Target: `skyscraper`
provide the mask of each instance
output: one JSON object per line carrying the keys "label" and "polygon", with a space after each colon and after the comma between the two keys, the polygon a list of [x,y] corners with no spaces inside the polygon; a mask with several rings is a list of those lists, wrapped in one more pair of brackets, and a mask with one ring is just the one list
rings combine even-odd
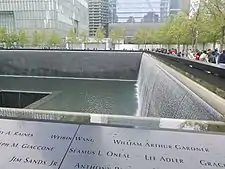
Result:
{"label": "skyscraper", "polygon": [[165,21],[168,16],[173,14],[177,14],[178,12],[183,11],[189,13],[190,11],[190,1],[192,0],[161,0],[160,7],[160,19],[161,21]]}
{"label": "skyscraper", "polygon": [[109,23],[117,23],[118,22],[117,11],[117,7],[116,9],[117,4],[117,0],[109,0]]}
{"label": "skyscraper", "polygon": [[159,15],[160,11],[160,0],[121,0],[117,0],[117,7],[116,5],[117,10],[118,22],[125,22],[129,21],[142,22],[143,18],[149,13],[154,13],[155,15]]}
{"label": "skyscraper", "polygon": [[170,3],[170,8],[169,13],[172,14],[176,14],[180,11],[184,11],[189,13],[190,9],[190,0],[171,0]]}
{"label": "skyscraper", "polygon": [[97,29],[101,26],[103,26],[105,29],[106,33],[108,32],[109,14],[109,0],[89,0],[89,36],[94,36]]}
{"label": "skyscraper", "polygon": [[7,1],[0,1],[0,27],[5,27],[9,31],[15,31],[22,28],[25,29],[28,34],[30,34],[35,30],[42,29],[53,30],[60,34],[64,36],[70,28],[74,28],[76,32],[83,31],[88,31],[88,1],[86,0],[26,0],[9,0]]}
{"label": "skyscraper", "polygon": [[142,22],[146,23],[150,23],[159,22],[159,15],[154,13],[155,12],[149,12],[142,18]]}
{"label": "skyscraper", "polygon": [[160,7],[160,21],[163,22],[164,21],[168,18],[169,14],[170,4],[170,0],[161,0]]}

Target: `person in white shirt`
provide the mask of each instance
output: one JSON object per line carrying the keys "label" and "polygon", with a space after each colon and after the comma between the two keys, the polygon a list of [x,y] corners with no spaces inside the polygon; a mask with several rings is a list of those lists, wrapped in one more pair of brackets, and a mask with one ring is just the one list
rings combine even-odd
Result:
{"label": "person in white shirt", "polygon": [[189,48],[187,57],[190,59],[195,59],[194,55],[191,49],[190,50]]}
{"label": "person in white shirt", "polygon": [[204,51],[200,56],[199,60],[205,62],[209,62],[208,58],[207,51]]}

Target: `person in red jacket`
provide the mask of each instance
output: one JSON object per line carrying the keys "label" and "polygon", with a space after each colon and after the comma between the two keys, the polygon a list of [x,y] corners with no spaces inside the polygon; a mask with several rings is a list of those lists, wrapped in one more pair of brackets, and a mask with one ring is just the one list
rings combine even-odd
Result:
{"label": "person in red jacket", "polygon": [[171,50],[171,54],[176,55],[176,51],[173,47]]}
{"label": "person in red jacket", "polygon": [[200,58],[201,52],[196,52],[195,55],[195,60],[199,60]]}

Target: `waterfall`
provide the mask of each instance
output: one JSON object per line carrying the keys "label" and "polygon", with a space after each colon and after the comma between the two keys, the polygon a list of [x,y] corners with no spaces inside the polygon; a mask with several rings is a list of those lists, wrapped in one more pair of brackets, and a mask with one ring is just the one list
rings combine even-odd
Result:
{"label": "waterfall", "polygon": [[[138,107],[136,112],[136,116],[140,116],[147,117],[145,116],[169,118],[184,119],[209,120],[217,120],[221,118],[219,113],[198,96],[192,91],[188,88],[170,73],[174,73],[171,68],[162,63],[150,55],[146,54],[143,54],[140,67],[136,86],[137,94]],[[185,76],[181,78],[186,78]]]}
{"label": "waterfall", "polygon": [[148,56],[147,54],[143,54],[139,71],[137,83],[136,85],[138,106],[136,114],[136,116],[148,116],[149,111],[151,102],[151,96],[154,85],[154,81],[156,80],[156,76],[157,70],[155,70],[154,65],[155,64],[153,59]]}

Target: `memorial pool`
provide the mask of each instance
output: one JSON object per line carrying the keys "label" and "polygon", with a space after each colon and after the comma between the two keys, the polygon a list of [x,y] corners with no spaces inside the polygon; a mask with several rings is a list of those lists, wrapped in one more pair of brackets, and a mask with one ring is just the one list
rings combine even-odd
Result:
{"label": "memorial pool", "polygon": [[[219,98],[184,76],[170,67],[164,64],[152,55],[140,52],[112,51],[50,51],[20,50],[14,50],[10,51],[0,51],[0,88],[3,92],[4,97],[12,90],[18,90],[23,92],[17,94],[19,102],[22,97],[28,97],[23,91],[30,92],[44,92],[47,96],[30,105],[21,107],[22,104],[13,108],[25,108],[31,110],[35,109],[50,110],[99,114],[110,114],[149,117],[166,118],[223,121],[225,101]],[[3,113],[4,116],[11,113]],[[213,97],[215,100],[208,99]]]}
{"label": "memorial pool", "polygon": [[[79,52],[29,51],[6,51],[0,53],[0,163],[0,169],[79,169],[163,169],[170,168],[177,169],[224,168],[224,150],[221,146],[225,139],[224,134],[214,133],[212,132],[225,132],[225,124],[217,121],[222,120],[221,106],[219,109],[217,103],[224,103],[214,97],[215,102],[210,102],[202,98],[201,92],[211,99],[213,95],[209,93],[156,59],[152,56],[138,52]],[[5,108],[1,105],[11,106],[14,108]],[[200,92],[196,93],[196,87]]]}
{"label": "memorial pool", "polygon": [[97,79],[78,79],[72,78],[68,79],[58,78],[45,78],[23,77],[0,77],[0,89],[4,91],[17,91],[40,92],[45,92],[49,94],[44,101],[40,100],[42,102],[37,101],[36,104],[26,107],[30,109],[53,110],[61,111],[82,112],[105,114],[130,115],[132,116],[136,114],[137,107],[136,88],[136,81],[130,80],[111,80],[103,79],[105,80]]}

